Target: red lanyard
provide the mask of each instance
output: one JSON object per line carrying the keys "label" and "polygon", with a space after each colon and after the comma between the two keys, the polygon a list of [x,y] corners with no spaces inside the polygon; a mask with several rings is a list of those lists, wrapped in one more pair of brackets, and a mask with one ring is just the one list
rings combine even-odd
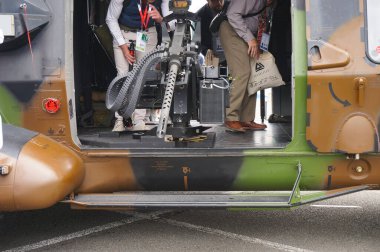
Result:
{"label": "red lanyard", "polygon": [[34,63],[34,56],[32,47],[31,38],[30,32],[28,28],[28,18],[27,9],[27,5],[25,3],[20,6],[23,10],[24,8],[24,14],[23,18],[24,18],[25,25],[29,47],[32,59],[32,63]]}
{"label": "red lanyard", "polygon": [[147,30],[149,21],[148,9],[150,10],[150,8],[148,8],[149,4],[148,3],[145,9],[143,14],[142,11],[141,4],[141,0],[140,1],[140,5],[138,2],[139,15],[140,13],[142,28],[143,30]]}
{"label": "red lanyard", "polygon": [[258,30],[257,39],[259,46],[261,43],[263,33],[266,31],[267,19],[266,11],[265,9],[259,17],[259,21]]}

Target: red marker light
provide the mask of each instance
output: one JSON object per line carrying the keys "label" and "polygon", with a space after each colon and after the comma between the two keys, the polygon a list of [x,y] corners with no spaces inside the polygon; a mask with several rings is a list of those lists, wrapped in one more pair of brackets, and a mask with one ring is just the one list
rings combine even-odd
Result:
{"label": "red marker light", "polygon": [[52,98],[47,98],[42,101],[43,108],[44,110],[49,113],[57,113],[59,111],[60,107],[60,101],[58,99]]}
{"label": "red marker light", "polygon": [[380,46],[377,46],[376,51],[379,55],[380,53]]}

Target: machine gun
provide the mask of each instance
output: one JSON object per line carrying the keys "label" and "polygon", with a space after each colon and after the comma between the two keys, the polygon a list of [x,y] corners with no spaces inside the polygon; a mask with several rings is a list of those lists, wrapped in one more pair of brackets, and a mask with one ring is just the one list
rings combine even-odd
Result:
{"label": "machine gun", "polygon": [[[194,27],[193,23],[199,22],[197,15],[188,11],[192,0],[172,0],[169,7],[174,13],[164,18],[165,23],[176,19],[176,29],[171,40],[165,26],[163,26],[163,44],[145,56],[134,66],[133,70],[122,76],[115,78],[111,83],[107,91],[106,102],[107,108],[113,111],[117,111],[125,118],[130,117],[136,108],[157,108],[157,101],[161,101],[161,111],[159,123],[156,130],[156,137],[163,138],[169,134],[173,139],[193,138],[197,135],[201,135],[204,130],[209,128],[201,127],[190,127],[190,119],[206,123],[223,123],[224,119],[226,98],[226,81],[219,78],[219,69],[214,69],[211,77],[210,71],[202,70],[199,62],[200,24]],[[154,92],[154,106],[145,99],[143,90],[151,90],[153,86]],[[209,95],[214,86],[218,87],[225,86],[220,89],[216,90],[216,98]],[[168,129],[169,116],[174,124]],[[213,118],[206,120],[208,116]]]}

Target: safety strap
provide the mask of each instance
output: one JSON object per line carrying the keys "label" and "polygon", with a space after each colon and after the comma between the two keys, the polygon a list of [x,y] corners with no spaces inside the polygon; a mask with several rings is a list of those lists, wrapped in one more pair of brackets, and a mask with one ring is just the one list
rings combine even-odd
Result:
{"label": "safety strap", "polygon": [[27,21],[28,17],[27,10],[27,6],[25,3],[20,6],[24,11],[23,15],[22,16],[24,20],[26,32],[27,33],[27,37],[30,51],[32,59],[33,64],[34,62],[34,56],[32,46],[31,37],[30,32],[28,28],[28,23]]}
{"label": "safety strap", "polygon": [[[243,18],[246,18],[255,16],[259,14],[265,10],[267,6],[265,5],[264,7],[257,12],[253,13],[245,14],[247,15],[242,15]],[[230,5],[231,1],[225,1],[222,9],[221,12],[226,13],[227,13],[228,6]]]}
{"label": "safety strap", "polygon": [[253,13],[245,14],[247,15],[242,15],[243,18],[246,18],[255,16],[259,14],[264,11],[267,7],[266,4],[264,7],[257,12]]}

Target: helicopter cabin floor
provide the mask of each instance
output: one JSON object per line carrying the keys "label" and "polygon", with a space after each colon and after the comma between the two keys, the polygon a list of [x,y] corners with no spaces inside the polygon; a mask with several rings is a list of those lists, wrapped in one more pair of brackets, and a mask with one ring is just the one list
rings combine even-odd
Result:
{"label": "helicopter cabin floor", "polygon": [[150,125],[150,130],[144,131],[136,131],[112,132],[112,128],[80,128],[78,132],[78,136],[84,149],[108,148],[112,148],[120,149],[124,148],[133,149],[153,149],[192,148],[234,149],[251,149],[258,148],[262,149],[271,148],[285,148],[287,144],[291,141],[291,123],[267,123],[267,129],[258,131],[247,131],[244,133],[236,133],[227,131],[223,125],[207,125],[209,128],[199,135],[182,141],[172,142],[174,141],[166,141],[155,136],[156,129],[155,125]]}

